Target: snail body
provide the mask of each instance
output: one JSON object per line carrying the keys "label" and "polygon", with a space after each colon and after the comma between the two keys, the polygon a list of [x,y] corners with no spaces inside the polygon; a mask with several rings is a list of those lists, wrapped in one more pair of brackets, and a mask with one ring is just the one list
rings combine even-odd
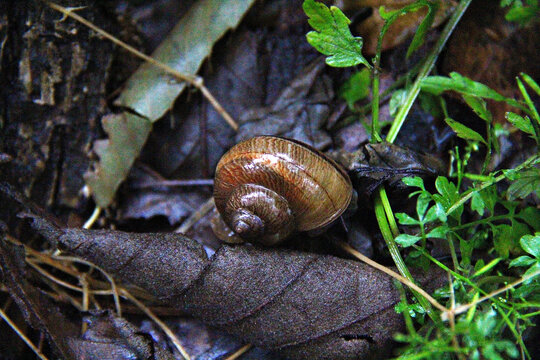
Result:
{"label": "snail body", "polygon": [[295,231],[307,231],[322,228],[336,220],[346,209],[352,198],[352,184],[346,172],[337,164],[315,149],[298,141],[270,136],[260,136],[245,141],[234,146],[222,157],[217,166],[214,187],[214,196],[216,207],[225,222],[240,238],[269,245],[275,244],[285,239]]}

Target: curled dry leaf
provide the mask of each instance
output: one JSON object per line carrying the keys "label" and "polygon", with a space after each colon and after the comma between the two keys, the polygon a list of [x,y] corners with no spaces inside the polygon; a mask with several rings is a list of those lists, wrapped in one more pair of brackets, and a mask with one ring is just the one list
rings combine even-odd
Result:
{"label": "curled dry leaf", "polygon": [[105,359],[130,359],[153,360],[173,360],[174,356],[170,352],[165,350],[151,340],[152,338],[124,319],[113,316],[110,312],[102,311],[93,313],[85,319],[89,326],[87,330],[81,338],[71,338],[67,341],[75,353],[78,359],[98,360]]}
{"label": "curled dry leaf", "polygon": [[[245,341],[260,347],[277,351],[283,356],[293,359],[355,359],[387,352],[391,349],[392,334],[402,329],[401,315],[395,313],[394,306],[399,299],[399,294],[394,288],[391,278],[362,263],[329,256],[286,250],[264,249],[251,246],[222,246],[211,259],[207,258],[202,247],[196,242],[180,234],[137,234],[114,231],[69,229],[60,229],[41,217],[27,215],[33,218],[32,226],[50,241],[57,242],[66,250],[93,262],[115,276],[146,289],[170,305],[179,307],[208,324],[221,328]],[[442,275],[434,271],[420,283],[441,284]]]}

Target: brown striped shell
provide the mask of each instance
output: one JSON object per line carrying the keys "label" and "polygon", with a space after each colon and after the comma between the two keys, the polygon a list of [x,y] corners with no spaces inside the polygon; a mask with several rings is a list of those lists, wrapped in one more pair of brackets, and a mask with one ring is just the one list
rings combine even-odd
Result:
{"label": "brown striped shell", "polygon": [[307,231],[321,228],[333,222],[345,211],[351,201],[352,193],[351,181],[345,171],[337,164],[315,149],[298,141],[269,136],[260,136],[245,141],[234,146],[222,157],[217,166],[214,185],[214,196],[216,207],[227,225],[241,237],[250,241],[260,242],[269,245],[279,242],[295,231]]}

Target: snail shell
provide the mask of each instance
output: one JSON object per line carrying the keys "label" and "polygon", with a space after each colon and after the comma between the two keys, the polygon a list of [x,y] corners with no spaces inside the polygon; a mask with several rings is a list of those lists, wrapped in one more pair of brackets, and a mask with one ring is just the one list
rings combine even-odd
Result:
{"label": "snail shell", "polygon": [[315,149],[298,141],[269,136],[260,136],[245,141],[234,146],[222,157],[217,166],[214,187],[214,196],[216,208],[225,222],[237,235],[246,240],[271,245],[282,241],[295,231],[306,231],[322,228],[336,220],[346,209],[351,201],[352,193],[351,181],[345,171],[337,164]]}

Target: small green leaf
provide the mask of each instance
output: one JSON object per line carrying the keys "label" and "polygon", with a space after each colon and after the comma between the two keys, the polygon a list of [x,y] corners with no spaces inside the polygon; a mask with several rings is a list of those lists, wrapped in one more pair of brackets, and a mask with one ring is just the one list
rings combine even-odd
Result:
{"label": "small green leaf", "polygon": [[466,102],[477,115],[482,119],[489,123],[493,122],[492,121],[492,115],[487,108],[486,102],[482,99],[478,97],[474,96],[467,95],[463,95],[463,98]]}
{"label": "small green leaf", "polygon": [[413,245],[421,239],[420,237],[412,235],[406,234],[399,234],[395,239],[396,243],[404,247],[408,247]]}
{"label": "small green leaf", "polygon": [[414,176],[416,177],[406,177],[402,179],[402,182],[408,186],[412,186],[417,187],[423,190],[425,190],[424,183],[422,178],[418,176]]}
{"label": "small green leaf", "polygon": [[534,129],[531,122],[530,118],[526,116],[525,118],[519,115],[512,112],[507,112],[505,115],[506,119],[513,125],[520,130],[530,135],[535,135]]}
{"label": "small green leaf", "polygon": [[409,58],[412,53],[416,51],[424,42],[426,35],[433,23],[435,18],[435,15],[439,7],[439,2],[427,2],[427,1],[422,3],[428,7],[428,12],[417,29],[406,54],[406,58]]}
{"label": "small green leaf", "polygon": [[420,223],[419,220],[413,218],[407,214],[405,213],[396,213],[396,217],[399,221],[400,224],[405,225],[417,225]]}
{"label": "small green leaf", "polygon": [[354,104],[358,101],[363,99],[369,95],[370,87],[370,73],[368,69],[362,69],[362,70],[353,74],[342,86],[339,92],[340,96],[345,99],[350,109],[354,109]]}
{"label": "small green leaf", "polygon": [[426,237],[431,238],[438,238],[445,239],[447,234],[450,230],[450,228],[446,225],[442,225],[431,230],[426,236]]}
{"label": "small green leaf", "polygon": [[418,197],[416,205],[416,209],[418,217],[420,220],[424,220],[424,216],[431,200],[431,196],[427,193],[421,193]]}
{"label": "small green leaf", "polygon": [[523,282],[524,286],[531,283],[536,280],[540,279],[540,262],[537,262],[531,266],[523,275],[523,277],[530,277],[529,279]]}
{"label": "small green leaf", "polygon": [[309,18],[308,22],[315,31],[311,31],[306,35],[307,41],[321,53],[328,56],[326,59],[326,63],[331,66],[338,67],[347,67],[357,65],[361,63],[369,68],[371,67],[367,60],[362,56],[362,49],[363,41],[361,37],[353,37],[349,28],[350,21],[339,8],[333,6],[329,8],[325,5],[319,2],[312,0],[305,0],[303,4],[304,11]]}
{"label": "small green leaf", "polygon": [[483,266],[483,267],[479,269],[474,273],[473,277],[476,277],[484,274],[488,272],[499,263],[502,259],[503,258],[498,258],[494,259],[487,264]]}
{"label": "small green leaf", "polygon": [[494,248],[498,255],[506,259],[509,257],[510,249],[514,248],[514,244],[512,234],[512,226],[505,224],[493,226],[493,236]]}
{"label": "small green leaf", "polygon": [[394,91],[394,92],[389,102],[389,111],[391,116],[395,116],[401,107],[404,103],[408,93],[406,89],[401,89]]}
{"label": "small green leaf", "polygon": [[537,260],[534,259],[528,256],[524,255],[525,256],[521,256],[515,259],[510,262],[509,267],[520,267],[529,266],[535,263]]}
{"label": "small green leaf", "polygon": [[534,81],[534,79],[527,74],[525,73],[521,73],[521,75],[524,81],[535,91],[538,96],[540,96],[540,85]]}
{"label": "small green leaf", "polygon": [[481,195],[479,194],[481,193],[474,191],[471,200],[471,209],[476,212],[481,216],[485,215],[484,214],[485,205]]}
{"label": "small green leaf", "polygon": [[457,135],[457,136],[466,140],[470,140],[480,142],[487,144],[487,143],[481,135],[475,131],[464,125],[450,118],[444,118],[445,121],[452,129]]}
{"label": "small green leaf", "polygon": [[537,193],[540,188],[540,169],[534,167],[527,170],[518,173],[517,178],[510,186],[507,191],[506,197],[510,200],[519,199],[523,199],[533,192]]}
{"label": "small green leaf", "polygon": [[537,259],[540,260],[540,233],[536,233],[535,235],[525,235],[520,239],[520,243],[523,250],[530,254]]}

